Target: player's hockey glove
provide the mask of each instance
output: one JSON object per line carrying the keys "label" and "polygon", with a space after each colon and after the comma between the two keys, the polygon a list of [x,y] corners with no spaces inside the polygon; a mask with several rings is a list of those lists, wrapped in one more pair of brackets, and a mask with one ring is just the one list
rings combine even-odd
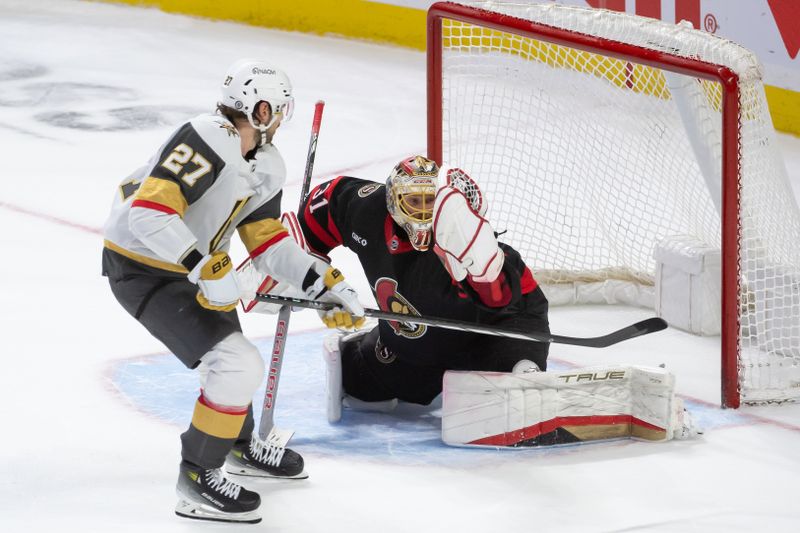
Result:
{"label": "player's hockey glove", "polygon": [[232,267],[232,262],[228,254],[222,251],[217,251],[203,257],[192,269],[188,275],[189,281],[198,285],[197,301],[204,307],[211,310],[227,312],[234,310],[239,300],[240,290],[236,275]]}
{"label": "player's hockey glove", "polygon": [[345,329],[358,329],[365,323],[364,308],[360,303],[356,291],[344,281],[344,277],[338,269],[328,266],[323,275],[319,275],[313,268],[309,272],[304,283],[303,289],[308,297],[312,299],[337,304],[333,309],[319,312],[320,317],[327,327]]}

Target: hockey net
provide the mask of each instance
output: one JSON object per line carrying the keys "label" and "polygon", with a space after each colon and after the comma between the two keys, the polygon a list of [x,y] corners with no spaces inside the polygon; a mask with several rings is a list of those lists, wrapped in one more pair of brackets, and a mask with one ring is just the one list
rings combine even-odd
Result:
{"label": "hockey net", "polygon": [[687,27],[615,12],[547,4],[495,1],[463,4],[437,3],[429,9],[429,156],[444,164],[461,166],[477,178],[489,201],[488,217],[498,230],[507,230],[502,239],[519,250],[554,304],[561,298],[555,288],[568,287],[566,294],[576,294],[575,286],[626,287],[607,299],[653,306],[656,243],[669,236],[686,235],[722,251],[721,337],[723,405],[735,407],[741,402],[775,402],[800,399],[800,216],[776,143],[762,83],[762,68],[754,55],[737,44]]}

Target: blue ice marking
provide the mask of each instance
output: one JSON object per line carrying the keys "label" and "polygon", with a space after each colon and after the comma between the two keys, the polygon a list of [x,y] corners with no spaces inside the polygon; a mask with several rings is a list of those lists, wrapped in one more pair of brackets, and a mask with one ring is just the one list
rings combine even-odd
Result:
{"label": "blue ice marking", "polygon": [[[324,385],[325,366],[322,356],[322,341],[327,331],[291,333],[287,338],[275,412],[275,422],[278,427],[296,430],[290,446],[301,453],[322,456],[347,456],[356,459],[412,465],[466,465],[489,464],[526,459],[543,458],[551,454],[574,453],[575,448],[565,447],[506,450],[455,448],[441,443],[440,401],[436,400],[429,407],[401,403],[393,413],[375,413],[344,410],[342,420],[333,426],[326,421]],[[140,409],[159,418],[182,427],[188,426],[199,389],[199,383],[195,372],[187,369],[171,353],[122,361],[113,371],[112,378],[121,392]],[[708,429],[741,422],[735,413],[687,401],[687,406],[703,428]],[[272,350],[272,337],[253,341],[266,359]],[[254,401],[257,427],[264,390],[263,384]],[[613,443],[600,443],[592,446],[614,446],[634,444],[634,441],[623,440]],[[552,361],[550,370],[565,370],[557,362]]]}

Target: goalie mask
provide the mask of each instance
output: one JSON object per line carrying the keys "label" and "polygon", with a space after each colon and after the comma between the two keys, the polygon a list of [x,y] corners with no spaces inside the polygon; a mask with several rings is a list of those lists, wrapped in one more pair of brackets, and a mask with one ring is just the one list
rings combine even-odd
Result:
{"label": "goalie mask", "polygon": [[[223,105],[244,113],[252,126],[261,132],[262,143],[266,136],[267,130],[282,116],[284,122],[289,120],[292,116],[294,105],[291,82],[285,73],[263,62],[250,59],[243,59],[234,63],[228,70],[221,88]],[[266,125],[255,122],[254,115],[257,104],[262,101],[268,102],[271,109],[271,119]]]}
{"label": "goalie mask", "polygon": [[392,171],[386,182],[387,208],[394,221],[407,232],[413,248],[419,251],[426,251],[431,243],[432,215],[437,186],[437,177],[439,170],[437,164],[433,161],[421,156],[413,156],[399,163]]}

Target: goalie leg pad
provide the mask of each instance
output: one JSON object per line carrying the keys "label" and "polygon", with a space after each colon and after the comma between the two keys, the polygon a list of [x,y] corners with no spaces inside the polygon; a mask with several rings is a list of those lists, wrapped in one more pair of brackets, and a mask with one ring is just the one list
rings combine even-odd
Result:
{"label": "goalie leg pad", "polygon": [[336,423],[341,419],[342,399],[344,395],[342,384],[342,369],[340,345],[340,334],[335,333],[325,337],[323,341],[323,355],[326,366],[325,391],[327,419],[329,423]]}
{"label": "goalie leg pad", "polygon": [[526,373],[450,372],[445,373],[442,418],[442,439],[447,444],[461,446],[523,447],[569,444],[590,441],[623,438],[651,441],[665,441],[686,434],[684,415],[689,416],[674,396],[674,377],[662,368],[621,366],[585,368],[563,373],[530,372]]}
{"label": "goalie leg pad", "polygon": [[342,368],[342,353],[346,344],[356,344],[371,331],[367,328],[359,331],[347,334],[333,334],[326,337],[323,341],[323,353],[326,365],[326,412],[329,423],[336,423],[341,419],[343,407],[361,411],[388,412],[393,411],[399,402],[396,398],[379,401],[364,401],[346,394],[343,387]]}

